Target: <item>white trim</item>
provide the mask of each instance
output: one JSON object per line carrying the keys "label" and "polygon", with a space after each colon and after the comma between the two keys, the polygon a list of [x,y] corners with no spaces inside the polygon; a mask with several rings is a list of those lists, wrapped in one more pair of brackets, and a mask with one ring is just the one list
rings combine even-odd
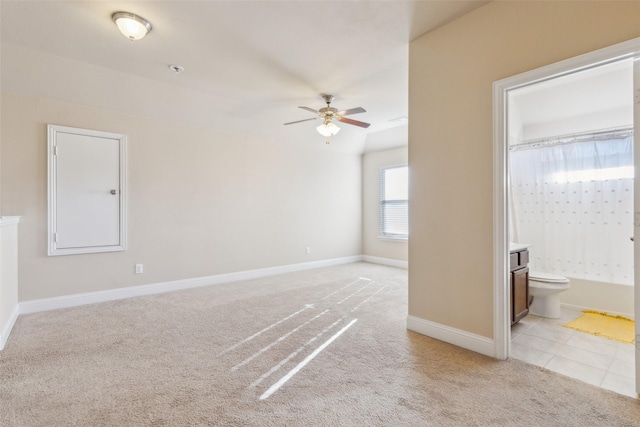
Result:
{"label": "white trim", "polygon": [[493,300],[493,323],[496,359],[505,360],[509,357],[511,337],[509,307],[510,296],[508,254],[508,208],[507,199],[508,179],[507,166],[508,155],[505,143],[496,144],[496,140],[499,136],[503,142],[506,137],[506,91],[500,81],[493,84],[493,114],[494,120],[493,131],[494,135],[493,202],[493,220],[494,238],[493,242],[494,256],[493,275],[494,279]]}
{"label": "white trim", "polygon": [[4,216],[0,217],[0,227],[17,224],[20,222],[20,216]]}
{"label": "white trim", "polygon": [[407,329],[472,351],[492,357],[496,357],[496,346],[492,339],[448,326],[430,321],[414,316],[409,315],[407,318]]}
{"label": "white trim", "polygon": [[0,333],[0,351],[3,350],[10,335],[17,319],[19,314],[19,305],[16,305],[13,310],[7,322]]}
{"label": "white trim", "polygon": [[[127,250],[127,136],[122,134],[49,124],[47,125],[48,187],[47,193],[48,201],[48,231],[47,235],[48,241],[48,256],[72,255],[77,254],[122,251]],[[119,204],[119,244],[115,245],[72,248],[58,248],[56,243],[57,225],[57,161],[58,151],[57,138],[58,133],[63,133],[117,140],[119,145],[119,186],[118,190]]]}
{"label": "white trim", "polygon": [[401,268],[408,269],[408,261],[397,260],[393,259],[365,255],[361,258],[365,262],[384,265]]}
{"label": "white trim", "polygon": [[396,237],[380,235],[377,238],[382,241],[387,241],[403,243],[408,243],[408,236],[402,237]]}
{"label": "white trim", "polygon": [[508,305],[509,292],[507,271],[508,263],[508,253],[507,248],[508,238],[507,205],[508,207],[507,184],[508,157],[507,152],[507,91],[526,86],[632,57],[640,53],[640,37],[631,40],[517,75],[493,83],[493,118],[494,140],[493,199],[494,203],[493,220],[493,252],[494,264],[493,268],[494,280],[493,298],[494,306],[493,311],[495,352],[497,359],[505,359],[509,356],[511,335]]}
{"label": "white trim", "polygon": [[39,312],[103,302],[174,291],[251,279],[305,270],[358,262],[363,261],[363,256],[353,256],[301,263],[216,275],[157,283],[109,290],[77,294],[27,301],[19,303],[19,313],[23,314]]}
{"label": "white trim", "polygon": [[[19,306],[17,303],[13,308],[13,309],[10,315],[5,324],[1,327],[0,334],[0,351],[3,350],[10,335],[17,319],[19,314]],[[19,216],[2,216],[0,219],[0,227],[11,226],[9,225],[16,226],[19,224],[21,217]]]}
{"label": "white trim", "polygon": [[[637,170],[640,165],[640,135],[635,128],[640,125],[640,57],[636,55],[633,65],[633,106],[634,114],[633,118],[634,126],[634,166]],[[634,314],[640,312],[640,271],[637,267],[640,263],[640,241],[634,238],[633,247],[635,269],[634,270],[634,302],[633,306]],[[640,323],[636,322],[635,327],[635,392],[640,395]],[[640,176],[636,174],[634,180],[634,234],[639,235],[640,222],[638,219],[640,208]]]}

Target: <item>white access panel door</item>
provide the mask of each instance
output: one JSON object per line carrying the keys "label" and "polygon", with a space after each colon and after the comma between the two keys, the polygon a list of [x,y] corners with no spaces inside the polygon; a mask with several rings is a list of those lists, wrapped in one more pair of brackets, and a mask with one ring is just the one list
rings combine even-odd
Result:
{"label": "white access panel door", "polygon": [[49,125],[49,255],[63,255],[126,250],[126,212],[125,208],[126,196],[125,174],[126,154],[126,135]]}

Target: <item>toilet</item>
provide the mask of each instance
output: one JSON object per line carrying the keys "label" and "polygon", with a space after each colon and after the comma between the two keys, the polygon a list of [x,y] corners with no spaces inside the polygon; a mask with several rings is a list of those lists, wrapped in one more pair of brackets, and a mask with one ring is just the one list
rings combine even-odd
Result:
{"label": "toilet", "polygon": [[561,314],[560,301],[559,297],[560,293],[570,288],[570,281],[566,277],[530,270],[529,273],[529,295],[533,297],[532,301],[529,308],[529,313],[538,316],[549,318],[560,318]]}

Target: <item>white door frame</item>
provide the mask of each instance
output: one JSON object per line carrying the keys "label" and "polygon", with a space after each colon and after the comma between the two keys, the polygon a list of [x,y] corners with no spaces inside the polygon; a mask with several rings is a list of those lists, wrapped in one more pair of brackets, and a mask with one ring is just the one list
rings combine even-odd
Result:
{"label": "white door frame", "polygon": [[[635,313],[640,313],[640,239],[636,239],[635,236],[640,236],[640,173],[634,172],[634,240],[633,244],[634,250],[634,266],[639,266],[634,268],[634,306],[635,332],[635,375],[636,385],[635,389],[636,393],[640,395],[640,320]],[[634,79],[633,77],[634,131],[634,171],[640,170],[640,132],[635,131],[635,127],[640,125],[640,56],[636,56],[633,64]]]}
{"label": "white door frame", "polygon": [[[493,87],[494,147],[494,170],[493,182],[494,206],[493,210],[494,290],[494,333],[495,357],[505,361],[510,355],[511,330],[510,326],[509,305],[510,298],[508,254],[508,145],[507,125],[508,123],[507,102],[508,91],[602,65],[633,57],[640,58],[640,37],[628,41],[547,66],[494,82]],[[640,289],[637,285],[640,281],[640,263],[636,261],[635,278],[635,312],[640,314]],[[637,325],[636,334],[636,390],[640,390],[640,363],[638,338],[640,333]],[[634,185],[636,196],[634,209],[636,218],[635,228],[640,227],[639,199],[640,185]],[[635,122],[640,115],[640,98],[635,98]],[[640,147],[640,135],[635,131],[635,146]],[[640,247],[634,247],[636,260],[640,257]],[[639,92],[634,95],[640,97],[637,81],[634,86]],[[640,174],[636,174],[636,184],[640,179]],[[640,239],[636,239],[634,246],[639,244]],[[636,237],[640,235],[640,231],[636,231]]]}

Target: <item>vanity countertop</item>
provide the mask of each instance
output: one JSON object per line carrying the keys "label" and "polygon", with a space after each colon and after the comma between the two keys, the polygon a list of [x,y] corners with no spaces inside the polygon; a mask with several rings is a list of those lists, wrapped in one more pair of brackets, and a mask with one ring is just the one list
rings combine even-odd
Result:
{"label": "vanity countertop", "polygon": [[18,224],[20,220],[20,216],[0,216],[0,227],[7,225]]}
{"label": "vanity countertop", "polygon": [[509,245],[509,251],[512,252],[516,252],[521,251],[528,248],[532,246],[532,245],[529,244],[517,243],[510,242]]}

